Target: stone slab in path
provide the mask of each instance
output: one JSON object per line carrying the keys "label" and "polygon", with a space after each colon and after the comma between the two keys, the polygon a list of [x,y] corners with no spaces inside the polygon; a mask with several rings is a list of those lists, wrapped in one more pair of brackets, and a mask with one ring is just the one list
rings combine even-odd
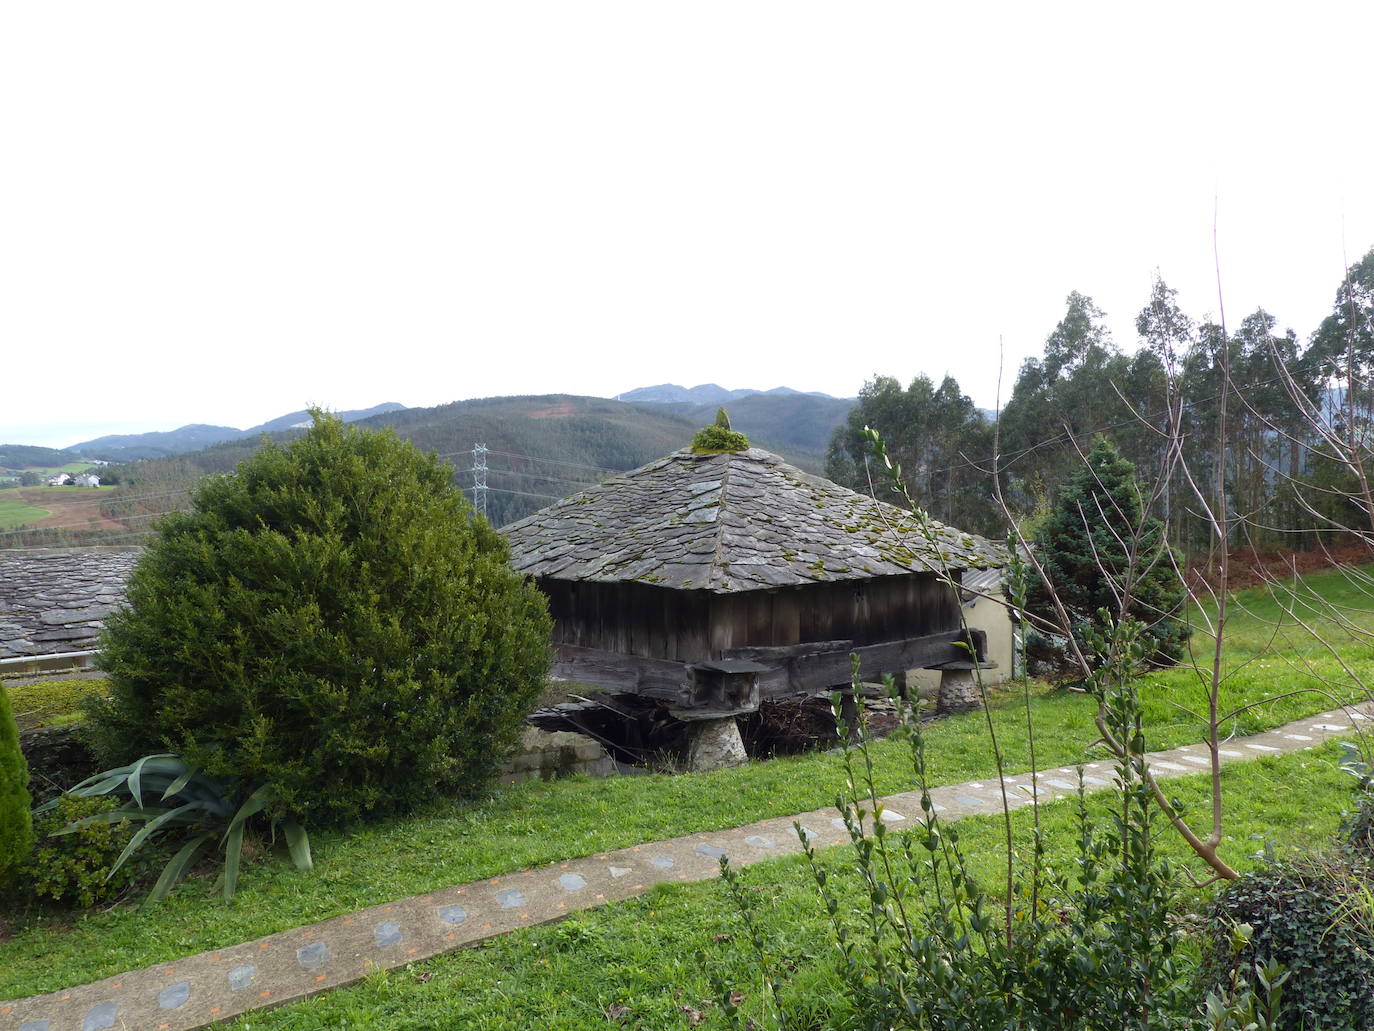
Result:
{"label": "stone slab in path", "polygon": [[[818,848],[848,843],[846,823],[830,808],[627,848],[413,896],[229,947],[173,960],[49,994],[0,1003],[0,1029],[23,1031],[188,1031],[256,1009],[278,1005],[352,983],[377,970],[403,966],[529,926],[559,919],[572,912],[637,896],[662,882],[703,880],[717,876],[722,855],[739,866],[801,850],[797,829]],[[1311,748],[1327,739],[1351,731],[1350,714],[1329,712],[1242,740],[1227,742],[1225,763]],[[930,795],[943,820],[996,811],[1002,803],[1002,788],[994,780],[933,788]],[[1006,802],[1012,809],[1030,805],[1033,795],[1047,802],[1077,791],[1076,771],[1063,767],[1006,779]],[[1148,755],[1159,779],[1200,772],[1208,754],[1205,746],[1189,745]],[[880,814],[889,827],[912,823],[921,815],[919,791],[884,797]],[[1095,761],[1084,766],[1084,782],[1090,791],[1109,787],[1113,764]]]}

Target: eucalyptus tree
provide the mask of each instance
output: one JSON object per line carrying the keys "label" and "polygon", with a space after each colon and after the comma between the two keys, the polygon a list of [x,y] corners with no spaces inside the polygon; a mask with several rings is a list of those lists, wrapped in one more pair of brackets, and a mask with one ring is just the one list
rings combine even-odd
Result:
{"label": "eucalyptus tree", "polygon": [[913,498],[935,518],[968,530],[993,533],[1002,529],[992,515],[990,478],[981,465],[992,452],[992,426],[952,377],[946,375],[938,386],[926,375],[917,375],[905,390],[894,376],[876,376],[865,384],[845,423],[835,429],[828,451],[826,473],[830,479],[856,490],[868,490],[870,477],[865,461],[869,447],[865,426],[880,431],[893,458],[901,463],[904,481]]}
{"label": "eucalyptus tree", "polygon": [[1130,407],[1123,401],[1117,385],[1127,380],[1131,361],[1122,355],[1105,324],[1105,313],[1087,296],[1075,291],[1068,295],[1064,316],[1047,337],[1042,357],[1025,360],[1001,417],[1001,448],[1006,490],[1010,490],[1015,506],[1024,510],[1049,502],[1057,485],[1065,480],[1091,442],[1092,433],[1127,421]]}

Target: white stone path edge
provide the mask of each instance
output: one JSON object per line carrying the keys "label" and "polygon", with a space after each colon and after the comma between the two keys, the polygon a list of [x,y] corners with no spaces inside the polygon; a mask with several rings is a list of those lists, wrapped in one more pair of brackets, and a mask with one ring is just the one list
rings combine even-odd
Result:
{"label": "white stone path edge", "polygon": [[[794,823],[820,848],[849,842],[848,832],[832,808],[763,820],[743,826],[637,846],[474,882],[392,902],[222,949],[217,949],[39,996],[0,1002],[0,1028],[22,1031],[189,1031],[259,1008],[279,1005],[358,981],[370,973],[419,961],[524,927],[558,919],[579,910],[638,896],[660,882],[702,880],[717,876],[722,854],[738,866],[801,850]],[[1357,707],[1304,719],[1269,732],[1224,743],[1220,755],[1226,763],[1307,749],[1355,730],[1354,722],[1371,720],[1371,710]],[[999,811],[1002,799],[996,780],[932,788],[932,800],[944,819]],[[1209,766],[1206,746],[1195,744],[1148,754],[1148,761],[1158,778],[1201,772]],[[1042,802],[1068,797],[1077,791],[1076,769],[1062,766],[1036,774]],[[883,797],[884,821],[893,826],[920,814],[919,791]],[[1028,773],[1007,778],[1009,804],[1016,809],[1030,804],[1032,775]],[[1083,778],[1089,791],[1110,787],[1111,762],[1086,763]]]}

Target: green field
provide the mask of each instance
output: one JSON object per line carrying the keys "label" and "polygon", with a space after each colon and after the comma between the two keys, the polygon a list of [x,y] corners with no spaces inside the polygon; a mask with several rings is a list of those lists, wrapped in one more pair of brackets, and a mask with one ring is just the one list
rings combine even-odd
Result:
{"label": "green field", "polygon": [[15,487],[0,489],[0,531],[15,529],[53,515],[62,516],[71,514],[60,521],[79,525],[87,521],[93,509],[93,499],[120,490],[117,485],[94,487]]}
{"label": "green field", "polygon": [[35,507],[21,500],[12,500],[11,496],[17,493],[17,488],[8,490],[0,490],[0,531],[12,529],[31,523],[36,520],[44,518],[51,514],[50,510]]}

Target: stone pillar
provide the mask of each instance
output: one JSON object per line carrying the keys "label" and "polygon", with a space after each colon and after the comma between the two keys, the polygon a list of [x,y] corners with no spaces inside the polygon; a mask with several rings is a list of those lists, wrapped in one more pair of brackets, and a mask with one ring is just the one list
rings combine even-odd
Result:
{"label": "stone pillar", "polygon": [[718,718],[692,719],[687,726],[688,741],[687,768],[693,772],[702,772],[739,765],[747,761],[747,757],[735,717],[731,715]]}
{"label": "stone pillar", "polygon": [[943,714],[961,712],[976,708],[979,704],[977,685],[971,664],[960,663],[942,669],[937,702],[937,714]]}

